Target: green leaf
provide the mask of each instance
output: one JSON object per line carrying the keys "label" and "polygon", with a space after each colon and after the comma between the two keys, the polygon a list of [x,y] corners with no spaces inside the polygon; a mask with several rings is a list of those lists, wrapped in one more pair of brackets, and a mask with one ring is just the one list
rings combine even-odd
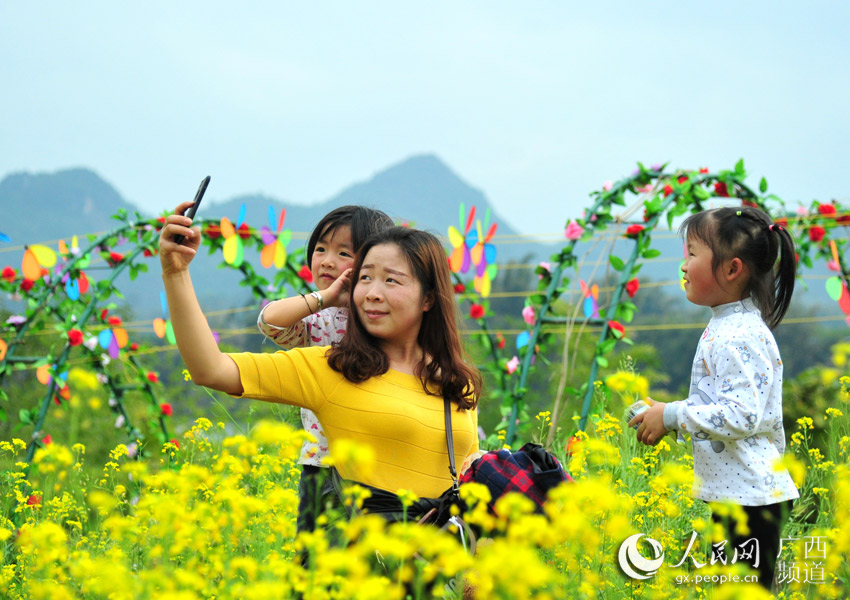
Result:
{"label": "green leaf", "polygon": [[745,178],[746,174],[744,166],[744,161],[742,157],[736,164],[734,170],[735,176],[741,179]]}
{"label": "green leaf", "polygon": [[627,323],[632,321],[634,317],[634,309],[624,305],[620,305],[617,310],[615,317],[616,320],[619,320]]}
{"label": "green leaf", "polygon": [[759,185],[759,188],[761,192],[761,193],[765,193],[768,189],[768,185],[767,181],[763,176],[762,178]]}
{"label": "green leaf", "polygon": [[601,356],[597,356],[596,359],[597,364],[601,367],[604,368],[608,367],[608,363],[609,364],[607,359]]}
{"label": "green leaf", "polygon": [[598,345],[598,354],[602,355],[606,354],[612,350],[616,344],[617,339],[608,339]]}
{"label": "green leaf", "polygon": [[613,268],[617,271],[621,271],[625,268],[625,264],[622,259],[614,255],[610,255],[609,260]]}
{"label": "green leaf", "polygon": [[25,409],[19,409],[19,419],[21,423],[28,424],[32,423],[31,416],[29,411]]}
{"label": "green leaf", "polygon": [[693,195],[697,197],[698,200],[705,200],[711,197],[710,191],[701,186],[694,186],[692,190]]}
{"label": "green leaf", "polygon": [[645,259],[651,259],[661,255],[661,251],[659,250],[650,248],[650,249],[645,250],[641,256]]}
{"label": "green leaf", "polygon": [[662,208],[663,204],[663,200],[660,196],[656,196],[651,199],[644,202],[644,205],[648,214],[658,213]]}

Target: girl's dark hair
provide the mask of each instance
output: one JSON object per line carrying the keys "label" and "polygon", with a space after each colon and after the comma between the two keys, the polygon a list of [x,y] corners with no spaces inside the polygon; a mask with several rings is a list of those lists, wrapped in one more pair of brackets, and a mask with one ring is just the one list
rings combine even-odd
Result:
{"label": "girl's dark hair", "polygon": [[716,278],[717,271],[724,262],[737,257],[748,267],[751,276],[744,291],[744,296],[749,295],[761,312],[763,318],[771,329],[780,323],[789,307],[796,280],[796,257],[794,241],[785,227],[774,223],[766,213],[754,207],[742,206],[718,208],[697,213],[687,218],[679,228],[680,235],[696,238],[710,248],[713,253],[712,266]]}
{"label": "girl's dark hair", "polygon": [[363,245],[357,256],[353,270],[350,303],[351,307],[348,330],[342,341],[329,352],[329,364],[336,371],[342,373],[347,380],[357,383],[387,372],[389,368],[388,358],[380,348],[379,341],[366,330],[354,305],[353,296],[364,259],[371,248],[381,245],[396,245],[409,263],[414,275],[421,285],[423,296],[433,298],[433,306],[424,313],[417,340],[424,352],[423,360],[416,368],[415,374],[421,379],[425,392],[429,394],[428,383],[438,386],[443,396],[458,404],[461,409],[476,408],[481,388],[481,376],[478,370],[464,361],[464,354],[458,331],[458,316],[446,253],[437,238],[430,233],[405,227],[393,227],[374,234]]}
{"label": "girl's dark hair", "polygon": [[328,213],[321,219],[312,232],[307,244],[307,265],[312,264],[312,256],[318,241],[327,235],[332,235],[340,226],[350,226],[353,250],[357,255],[361,246],[370,235],[379,231],[395,225],[392,219],[382,211],[358,205],[347,205],[335,209]]}

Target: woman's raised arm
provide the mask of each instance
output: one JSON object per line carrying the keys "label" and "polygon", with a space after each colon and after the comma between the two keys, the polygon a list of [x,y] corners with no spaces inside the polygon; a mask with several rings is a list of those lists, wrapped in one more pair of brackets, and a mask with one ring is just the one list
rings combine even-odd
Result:
{"label": "woman's raised arm", "polygon": [[[237,366],[231,359],[220,351],[198,302],[189,273],[189,265],[196,254],[201,238],[200,228],[191,228],[191,219],[182,215],[192,202],[184,202],[177,207],[174,214],[168,216],[160,236],[159,251],[164,285],[168,302],[170,316],[179,351],[192,377],[193,383],[239,396],[243,391]],[[179,234],[185,236],[184,244],[174,243],[173,237]]]}

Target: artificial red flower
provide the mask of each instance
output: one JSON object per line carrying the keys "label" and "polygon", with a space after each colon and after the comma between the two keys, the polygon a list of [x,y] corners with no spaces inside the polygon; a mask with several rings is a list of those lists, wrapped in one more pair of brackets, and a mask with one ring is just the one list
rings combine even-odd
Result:
{"label": "artificial red flower", "polygon": [[36,506],[41,505],[42,499],[41,495],[37,494],[30,494],[27,499],[26,504],[29,506]]}
{"label": "artificial red flower", "polygon": [[702,167],[699,169],[699,173],[701,174],[705,174],[709,173],[709,168],[707,167]]}
{"label": "artificial red flower", "polygon": [[52,443],[52,439],[51,435],[48,434],[43,437],[42,440],[41,440],[44,445],[48,445]]}
{"label": "artificial red flower", "polygon": [[247,223],[243,223],[238,229],[238,235],[244,240],[250,238],[251,234],[250,228]]}
{"label": "artificial red flower", "polygon": [[836,212],[836,207],[832,204],[818,204],[818,210],[819,214],[827,216],[835,216]]}
{"label": "artificial red flower", "polygon": [[161,410],[161,414],[165,416],[171,416],[173,412],[172,407],[169,403],[162,403],[160,406]]}
{"label": "artificial red flower", "polygon": [[113,266],[118,264],[124,260],[124,255],[120,253],[116,252],[109,252],[109,263]]}
{"label": "artificial red flower", "polygon": [[717,196],[724,197],[729,197],[729,194],[727,186],[725,182],[716,182],[714,185],[714,191]]}
{"label": "artificial red flower", "polygon": [[147,248],[145,248],[143,252],[143,255],[146,257],[150,257],[155,256],[155,251],[153,251]]}
{"label": "artificial red flower", "polygon": [[301,268],[298,273],[298,275],[301,279],[307,283],[313,283],[313,276],[309,266],[305,264]]}
{"label": "artificial red flower", "polygon": [[180,448],[180,444],[178,440],[175,438],[173,438],[169,440],[170,443],[177,447],[178,450]]}
{"label": "artificial red flower", "polygon": [[456,283],[454,286],[454,292],[457,293],[462,293],[465,291],[465,287],[463,283]]}
{"label": "artificial red flower", "polygon": [[680,184],[681,184],[687,181],[688,180],[688,176],[686,175],[680,175],[677,180]]}
{"label": "artificial red flower", "polygon": [[108,309],[103,309],[100,314],[100,319],[101,321],[105,321],[107,317],[108,311]]}
{"label": "artificial red flower", "polygon": [[68,333],[68,338],[70,346],[74,347],[82,344],[83,340],[83,331],[76,329],[71,329]]}
{"label": "artificial red flower", "polygon": [[139,347],[137,343],[136,344],[135,342],[130,344],[130,350],[133,351],[137,351]]}
{"label": "artificial red flower", "polygon": [[744,199],[742,201],[742,206],[757,208],[758,208],[758,204],[752,200]]}
{"label": "artificial red flower", "polygon": [[672,186],[670,184],[666,184],[663,189],[664,195],[666,197],[672,194],[673,190]]}
{"label": "artificial red flower", "polygon": [[221,233],[220,226],[215,224],[210,224],[205,231],[205,235],[210,238],[213,239],[221,237]]}
{"label": "artificial red flower", "polygon": [[645,228],[645,226],[640,224],[632,224],[627,228],[625,232],[626,236],[634,237],[641,233]]}
{"label": "artificial red flower", "polygon": [[501,350],[505,347],[506,343],[506,341],[504,337],[501,333],[497,333],[497,348]]}
{"label": "artificial red flower", "polygon": [[613,331],[619,332],[620,336],[618,337],[623,337],[625,334],[625,329],[623,325],[617,321],[611,319],[608,323],[609,328]]}
{"label": "artificial red flower", "polygon": [[110,316],[107,321],[109,325],[116,326],[121,325],[122,321],[121,317],[115,316]]}
{"label": "artificial red flower", "polygon": [[812,242],[819,242],[825,237],[826,231],[823,227],[819,226],[812,226],[809,230],[809,237]]}
{"label": "artificial red flower", "polygon": [[625,289],[630,298],[634,298],[635,295],[639,288],[639,282],[638,278],[633,278],[627,282]]}
{"label": "artificial red flower", "polygon": [[154,227],[158,231],[162,229],[166,221],[166,217],[159,217],[156,219],[158,223],[159,224]]}
{"label": "artificial red flower", "polygon": [[470,317],[474,319],[479,319],[483,317],[485,313],[484,306],[475,303],[470,306]]}
{"label": "artificial red flower", "polygon": [[158,383],[159,381],[158,377],[156,373],[152,371],[148,372],[147,372],[146,376],[149,381],[153,383]]}
{"label": "artificial red flower", "polygon": [[850,213],[846,213],[836,217],[836,222],[845,225],[850,224]]}
{"label": "artificial red flower", "polygon": [[782,218],[777,218],[774,222],[775,225],[784,227],[788,228],[788,219],[784,217],[780,217]]}
{"label": "artificial red flower", "polygon": [[27,279],[23,279],[20,285],[20,287],[24,292],[31,290],[34,284],[34,282],[32,281]]}
{"label": "artificial red flower", "polygon": [[16,278],[17,273],[15,269],[9,266],[5,266],[2,271],[2,279],[10,283]]}

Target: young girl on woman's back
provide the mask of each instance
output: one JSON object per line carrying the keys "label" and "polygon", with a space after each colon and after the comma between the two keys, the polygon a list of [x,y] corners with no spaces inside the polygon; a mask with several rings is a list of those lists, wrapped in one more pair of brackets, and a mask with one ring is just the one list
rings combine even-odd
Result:
{"label": "young girl on woman's back", "polygon": [[[348,305],[351,267],[362,244],[371,234],[394,226],[393,221],[383,212],[361,206],[348,205],[335,209],[323,217],[312,232],[307,245],[307,259],[317,291],[307,295],[302,294],[271,302],[262,309],[258,317],[258,326],[261,332],[278,345],[286,349],[310,346],[329,346],[339,343],[347,329],[349,316]],[[322,462],[329,452],[327,438],[315,414],[309,409],[301,408],[302,426],[317,439],[315,443],[307,441],[303,444],[299,461],[302,467],[299,489],[299,513],[297,523],[298,531],[314,529],[317,504],[319,500],[317,485]]]}
{"label": "young girl on woman's back", "polygon": [[683,223],[679,232],[686,232],[687,255],[683,269],[687,299],[694,304],[711,307],[713,315],[700,340],[694,361],[688,399],[664,404],[659,401],[631,420],[630,425],[639,424],[638,440],[655,445],[670,429],[690,433],[693,445],[696,497],[708,502],[728,501],[742,506],[748,518],[749,535],[728,539],[727,554],[731,556],[734,547],[752,538],[758,539],[760,584],[770,588],[775,570],[782,521],[798,492],[787,470],[775,466],[785,449],[782,407],[782,362],[771,329],[779,324],[788,309],[795,283],[796,265],[794,242],[784,227],[774,224],[765,212],[749,207],[715,209],[694,214]]}

